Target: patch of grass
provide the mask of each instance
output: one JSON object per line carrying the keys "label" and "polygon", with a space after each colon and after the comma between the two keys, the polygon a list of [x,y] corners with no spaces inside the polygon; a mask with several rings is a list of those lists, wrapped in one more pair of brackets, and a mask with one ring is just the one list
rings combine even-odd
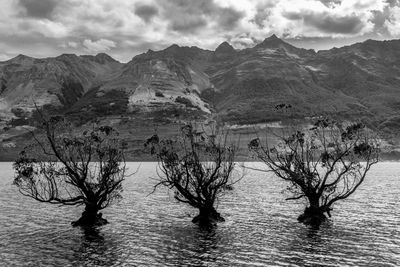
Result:
{"label": "patch of grass", "polygon": [[72,105],[78,101],[78,99],[82,97],[84,91],[83,87],[80,83],[75,81],[72,79],[67,79],[63,81],[63,83],[61,89],[62,94],[57,96],[62,104],[66,107],[68,107]]}
{"label": "patch of grass", "polygon": [[113,115],[117,115],[127,113],[128,107],[129,98],[125,91],[117,90],[113,90],[99,93],[99,88],[94,88],[88,92],[78,101],[69,109],[66,111],[66,115],[72,117],[80,124],[92,121],[97,118],[107,116]]}

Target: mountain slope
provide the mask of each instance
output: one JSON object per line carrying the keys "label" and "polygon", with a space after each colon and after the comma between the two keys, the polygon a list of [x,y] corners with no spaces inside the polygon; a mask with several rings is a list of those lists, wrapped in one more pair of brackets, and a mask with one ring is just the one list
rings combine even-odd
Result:
{"label": "mountain slope", "polygon": [[[128,63],[120,63],[105,54],[90,56],[62,55],[54,58],[36,59],[21,55],[0,63],[0,114],[1,124],[0,139],[15,143],[15,138],[20,138],[22,144],[24,131],[18,127],[32,123],[35,103],[59,114],[74,118],[79,128],[94,120],[113,124],[129,137],[132,127],[147,133],[163,124],[167,130],[185,121],[216,119],[228,124],[252,124],[283,120],[287,118],[307,118],[326,114],[346,120],[360,120],[377,129],[384,130],[387,138],[392,138],[395,145],[400,144],[396,134],[400,129],[400,40],[384,41],[369,40],[349,46],[316,52],[291,45],[273,35],[254,47],[236,51],[227,41],[220,44],[215,51],[205,50],[195,47],[181,47],[175,44],[161,51],[152,51],[136,56]],[[293,108],[284,111],[275,109],[279,104],[287,104]],[[134,146],[141,144],[141,140],[134,139]]]}
{"label": "mountain slope", "polygon": [[[228,60],[224,59],[211,63],[206,71],[217,91],[208,98],[216,107],[223,120],[233,123],[252,123],[276,120],[288,116],[304,117],[322,114],[328,114],[348,119],[362,119],[377,126],[396,115],[399,111],[400,87],[400,65],[399,56],[400,40],[395,40],[382,42],[369,40],[365,42],[342,48],[318,52],[297,48],[281,40],[275,36],[271,36],[255,47],[238,51]],[[283,114],[274,107],[281,103],[289,104],[293,107],[291,111]]]}
{"label": "mountain slope", "polygon": [[65,54],[54,58],[36,59],[21,55],[4,62],[0,62],[0,86],[1,90],[0,99],[0,111],[4,118],[15,116],[22,112],[28,114],[32,112],[36,103],[39,106],[49,105],[60,108],[67,107],[73,104],[93,86],[97,86],[114,77],[116,73],[120,72],[122,64],[104,54],[99,54],[95,56],[79,56]]}
{"label": "mountain slope", "polygon": [[187,106],[196,108],[206,113],[210,113],[208,106],[199,96],[202,91],[212,86],[209,80],[208,75],[201,71],[202,56],[208,56],[208,52],[197,48],[179,47],[174,45],[162,51],[158,52],[151,51],[135,57],[123,67],[122,73],[113,80],[103,85],[100,89],[101,91],[122,90],[126,92],[129,97],[129,109],[133,110],[138,107],[144,107],[149,109],[176,103],[180,103]]}

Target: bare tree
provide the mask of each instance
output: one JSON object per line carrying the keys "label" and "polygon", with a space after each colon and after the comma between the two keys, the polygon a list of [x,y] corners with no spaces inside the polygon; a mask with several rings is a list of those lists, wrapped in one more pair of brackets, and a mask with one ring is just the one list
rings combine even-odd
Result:
{"label": "bare tree", "polygon": [[46,120],[41,112],[44,134],[42,135],[32,133],[35,142],[20,153],[20,157],[14,162],[15,176],[14,183],[22,194],[41,202],[63,205],[84,205],[85,209],[80,219],[71,225],[98,225],[108,223],[99,212],[121,198],[122,185],[121,184],[125,177],[125,163],[123,151],[120,146],[117,132],[111,127],[107,126],[95,127],[80,134],[75,134],[70,124],[60,117],[54,117]]}
{"label": "bare tree", "polygon": [[289,183],[288,190],[292,196],[286,200],[306,199],[309,203],[303,214],[297,219],[307,224],[318,224],[326,219],[324,212],[331,216],[332,205],[337,201],[349,198],[363,182],[372,165],[378,162],[379,156],[379,143],[377,138],[360,123],[344,125],[332,121],[328,119],[321,119],[316,122],[312,129],[305,131],[294,131],[290,134],[278,136],[280,141],[277,145],[269,146],[267,141],[263,146],[259,138],[252,140],[249,145],[249,149],[255,154],[256,158],[264,162],[270,171]]}
{"label": "bare tree", "polygon": [[216,211],[215,206],[217,199],[227,190],[232,189],[233,184],[237,182],[241,177],[236,179],[232,179],[232,173],[235,167],[234,157],[235,159],[236,146],[227,144],[227,135],[223,135],[207,134],[205,130],[197,131],[193,125],[185,125],[181,130],[181,136],[176,140],[169,139],[160,141],[156,134],[148,140],[146,145],[151,145],[152,153],[156,155],[159,163],[159,174],[160,182],[156,184],[154,189],[161,185],[165,186],[175,191],[175,199],[179,201],[187,204],[199,210],[199,215],[192,220],[195,223],[214,223],[220,221],[224,221],[223,217]]}

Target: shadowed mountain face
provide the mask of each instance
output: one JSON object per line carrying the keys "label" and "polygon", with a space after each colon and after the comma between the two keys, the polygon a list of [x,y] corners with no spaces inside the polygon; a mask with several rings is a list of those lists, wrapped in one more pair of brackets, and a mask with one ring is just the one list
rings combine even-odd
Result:
{"label": "shadowed mountain face", "polygon": [[31,114],[35,103],[39,106],[44,106],[46,105],[62,109],[73,105],[92,88],[100,85],[114,78],[116,74],[120,72],[123,65],[105,54],[99,54],[95,56],[78,56],[70,54],[64,54],[54,58],[40,59],[36,59],[21,55],[4,62],[0,62],[0,86],[1,90],[0,99],[0,110],[3,120],[18,116],[22,114]]}
{"label": "shadowed mountain face", "polygon": [[[285,116],[307,117],[323,114],[329,114],[347,119],[362,119],[377,126],[392,125],[396,124],[400,98],[400,40],[386,41],[381,42],[369,40],[365,42],[346,47],[318,52],[297,48],[281,40],[275,36],[271,36],[253,48],[238,51],[228,60],[222,60],[214,64],[210,64],[205,71],[216,89],[213,100],[217,111],[224,121],[239,123],[252,123],[278,120]],[[293,107],[291,111],[284,114],[275,110],[275,106],[281,103],[289,104]]]}
{"label": "shadowed mountain face", "polygon": [[[105,119],[111,116],[127,117],[155,122],[170,123],[185,120],[215,118],[231,124],[247,124],[276,121],[288,116],[300,118],[317,116],[327,114],[351,120],[362,120],[373,126],[386,129],[388,133],[393,133],[400,128],[400,40],[384,41],[369,40],[349,46],[319,52],[294,47],[273,35],[254,47],[237,51],[226,41],[218,46],[215,51],[204,50],[197,47],[181,47],[173,45],[161,51],[151,51],[134,57],[130,62],[123,64],[104,54],[93,56],[62,55],[54,58],[36,59],[21,55],[0,63],[0,114],[3,127],[8,128],[28,124],[36,105],[43,106],[75,118],[82,124],[94,118]],[[293,107],[285,113],[274,108],[281,103],[289,104]]]}

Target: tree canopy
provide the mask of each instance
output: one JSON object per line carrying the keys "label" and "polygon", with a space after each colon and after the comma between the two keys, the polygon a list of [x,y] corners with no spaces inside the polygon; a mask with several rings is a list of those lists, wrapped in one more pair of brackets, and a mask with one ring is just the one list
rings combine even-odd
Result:
{"label": "tree canopy", "polygon": [[278,136],[280,141],[276,145],[262,144],[260,137],[249,142],[249,148],[254,154],[256,158],[264,162],[272,172],[282,179],[289,182],[288,190],[291,195],[287,200],[294,200],[304,198],[308,200],[308,212],[321,214],[325,212],[329,215],[333,204],[338,201],[348,198],[363,182],[372,165],[379,161],[379,139],[361,123],[338,123],[325,118],[318,120],[310,130],[297,130]]}
{"label": "tree canopy", "polygon": [[14,183],[22,194],[41,202],[65,205],[85,205],[85,211],[82,216],[82,223],[94,223],[98,212],[121,198],[122,182],[125,177],[126,169],[123,150],[116,130],[109,126],[95,126],[81,133],[76,133],[74,127],[61,117],[53,117],[47,120],[42,115],[42,133],[32,133],[34,142],[23,150],[13,165],[16,173]]}
{"label": "tree canopy", "polygon": [[192,124],[181,127],[181,138],[160,140],[157,134],[148,140],[147,145],[151,145],[151,151],[158,158],[160,174],[159,175],[160,181],[155,187],[162,185],[170,188],[174,190],[176,199],[181,202],[186,203],[195,208],[199,209],[201,217],[206,219],[213,216],[217,219],[222,219],[216,211],[214,206],[217,200],[225,191],[230,189],[240,179],[234,179],[232,173],[235,167],[234,161],[236,148],[233,144],[228,144],[226,135],[217,135],[214,133],[208,133],[203,129],[196,129]]}

